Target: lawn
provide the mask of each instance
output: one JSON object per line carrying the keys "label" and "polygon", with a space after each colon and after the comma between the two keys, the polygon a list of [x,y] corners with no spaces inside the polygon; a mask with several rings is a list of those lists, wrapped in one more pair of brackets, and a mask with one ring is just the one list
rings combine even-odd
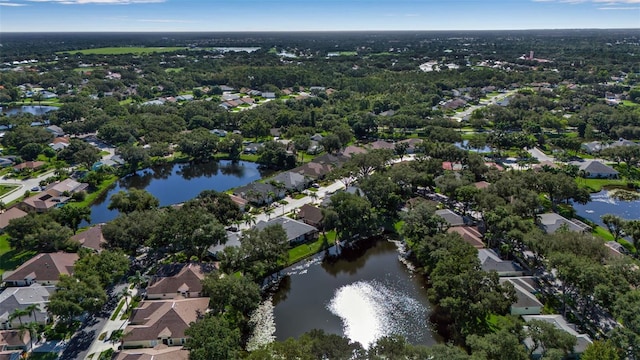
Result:
{"label": "lawn", "polygon": [[20,265],[35,255],[37,253],[34,251],[19,251],[12,249],[9,243],[7,234],[2,234],[4,235],[0,235],[0,275],[6,271],[15,269]]}
{"label": "lawn", "polygon": [[167,73],[178,73],[184,70],[184,67],[179,67],[177,68],[166,68],[165,71]]}
{"label": "lawn", "polygon": [[119,178],[115,175],[109,175],[99,186],[99,188],[92,192],[86,195],[85,199],[80,202],[70,202],[69,205],[76,207],[87,207],[91,205],[95,200],[110,189],[111,187]]}
{"label": "lawn", "polygon": [[640,104],[632,102],[633,101],[628,100],[624,100],[623,99],[622,104],[626,106],[633,107],[640,106]]}
{"label": "lawn", "polygon": [[326,233],[326,238],[321,234],[316,242],[302,244],[293,248],[288,251],[289,258],[288,259],[288,265],[291,265],[303,259],[319,252],[325,248],[330,246],[335,243],[336,234],[334,230]]}
{"label": "lawn", "polygon": [[14,190],[19,187],[16,185],[0,185],[0,196],[2,196]]}
{"label": "lawn", "polygon": [[580,185],[590,188],[592,192],[597,192],[601,191],[604,187],[611,186],[619,186],[626,187],[629,181],[621,179],[594,179],[580,178],[576,178],[576,182]]}
{"label": "lawn", "polygon": [[103,48],[85,49],[60,52],[58,54],[70,53],[75,54],[79,53],[85,55],[118,55],[129,54],[138,55],[151,53],[166,52],[171,52],[181,50],[185,50],[185,47],[105,47]]}
{"label": "lawn", "polygon": [[343,56],[356,56],[358,55],[356,51],[342,51],[338,53],[340,54],[338,55]]}

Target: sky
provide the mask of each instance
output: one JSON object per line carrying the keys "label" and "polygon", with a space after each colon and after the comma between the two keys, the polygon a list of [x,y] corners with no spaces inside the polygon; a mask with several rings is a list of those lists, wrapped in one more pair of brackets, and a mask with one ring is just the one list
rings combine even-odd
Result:
{"label": "sky", "polygon": [[142,31],[163,32],[186,31],[334,31],[357,30],[491,30],[536,29],[615,28],[640,28],[640,0],[242,0],[0,0],[0,32],[127,32]]}

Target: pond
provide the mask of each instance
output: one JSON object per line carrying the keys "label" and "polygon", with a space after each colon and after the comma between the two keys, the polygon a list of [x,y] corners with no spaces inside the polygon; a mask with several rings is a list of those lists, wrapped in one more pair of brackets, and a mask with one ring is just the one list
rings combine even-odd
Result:
{"label": "pond", "polygon": [[599,192],[591,194],[591,201],[585,205],[574,203],[573,205],[577,215],[590,220],[599,225],[605,227],[601,219],[601,215],[610,214],[616,215],[626,220],[636,220],[640,219],[640,200],[628,201],[618,200],[612,197],[610,191],[606,190],[603,190]]}
{"label": "pond", "polygon": [[1,107],[1,113],[6,114],[9,116],[16,115],[24,113],[27,113],[38,116],[39,115],[43,115],[51,111],[59,109],[57,107],[51,106],[41,106],[31,105],[29,106],[7,107]]}
{"label": "pond", "polygon": [[343,252],[343,256],[333,261],[322,260],[324,255],[320,254],[310,260],[304,261],[284,271],[288,275],[282,281],[273,297],[275,328],[275,337],[279,340],[284,340],[290,337],[297,337],[313,329],[321,329],[326,332],[345,336],[362,344],[366,347],[382,336],[397,334],[404,336],[410,343],[422,345],[432,345],[439,341],[429,321],[432,306],[428,302],[423,279],[419,276],[412,274],[399,259],[399,253],[395,243],[379,239],[370,241],[359,249]]}
{"label": "pond", "polygon": [[463,140],[462,142],[458,142],[454,143],[455,146],[461,149],[479,153],[491,153],[492,151],[490,147],[485,145],[483,148],[477,149],[473,148],[469,148],[469,144],[468,146],[469,141],[467,140]]}
{"label": "pond", "polygon": [[109,198],[119,191],[133,188],[146,190],[157,198],[161,206],[165,206],[183,202],[195,197],[204,190],[214,190],[222,192],[229,189],[245,185],[253,181],[261,179],[262,175],[258,168],[258,163],[244,162],[218,161],[220,162],[196,163],[164,164],[141,170],[118,180],[116,185],[94,203],[91,207],[91,224],[103,223],[114,219],[118,214],[117,210],[108,210]]}

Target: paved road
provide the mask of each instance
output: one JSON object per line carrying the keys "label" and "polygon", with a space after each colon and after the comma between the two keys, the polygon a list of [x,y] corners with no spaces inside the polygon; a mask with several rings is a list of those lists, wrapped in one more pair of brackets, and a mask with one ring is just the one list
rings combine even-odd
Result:
{"label": "paved road", "polygon": [[1,201],[7,204],[20,198],[23,196],[26,190],[29,190],[39,185],[41,181],[46,179],[54,175],[54,169],[41,175],[35,178],[31,178],[24,180],[10,179],[0,178],[0,184],[18,185],[18,188],[9,193],[4,195],[5,196],[0,197],[0,201]]}
{"label": "paved road", "polygon": [[[59,360],[69,360],[86,359],[90,353],[90,349],[100,349],[100,346],[93,347],[94,342],[101,342],[98,338],[110,322],[109,318],[119,302],[122,289],[128,284],[122,284],[115,287],[112,291],[108,301],[103,310],[103,312],[94,317],[86,319],[79,330],[75,333],[69,341],[67,346],[59,357]],[[98,358],[94,356],[95,360]]]}
{"label": "paved road", "polygon": [[512,90],[507,92],[498,94],[492,97],[487,100],[483,100],[480,104],[471,106],[460,112],[453,115],[451,118],[459,122],[460,122],[467,116],[471,114],[476,110],[483,107],[490,105],[495,105],[499,101],[509,96],[510,96],[516,92],[516,90]]}
{"label": "paved road", "polygon": [[527,151],[540,162],[548,161],[549,162],[555,162],[555,158],[552,157],[547,155],[543,152],[537,147],[533,147],[535,148],[529,149]]}

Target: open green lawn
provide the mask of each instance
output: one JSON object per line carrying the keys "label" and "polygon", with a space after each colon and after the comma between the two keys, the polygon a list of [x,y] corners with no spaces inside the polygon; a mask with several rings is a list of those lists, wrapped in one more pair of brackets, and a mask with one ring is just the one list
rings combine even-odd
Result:
{"label": "open green lawn", "polygon": [[12,249],[9,243],[7,234],[2,234],[4,235],[0,235],[0,275],[6,271],[14,269],[36,254],[36,251],[19,251]]}
{"label": "open green lawn", "polygon": [[176,73],[180,72],[184,70],[184,67],[179,67],[177,68],[169,68],[165,69],[165,72],[170,73]]}
{"label": "open green lawn", "polygon": [[316,242],[302,244],[291,249],[289,251],[288,265],[291,265],[297,262],[322,250],[326,247],[332,246],[335,242],[336,235],[335,231],[331,231],[326,233],[326,238],[321,234]]}
{"label": "open green lawn", "polygon": [[342,51],[338,53],[340,54],[338,55],[343,56],[357,56],[357,52],[355,51]]}
{"label": "open green lawn", "polygon": [[117,55],[130,54],[139,55],[151,53],[164,52],[170,52],[187,49],[184,47],[106,47],[102,48],[87,49],[58,52],[59,54],[68,53],[74,53],[72,54],[80,53],[84,55]]}
{"label": "open green lawn", "polygon": [[632,102],[633,101],[627,100],[623,100],[622,103],[623,105],[631,107],[640,106],[640,104]]}
{"label": "open green lawn", "polygon": [[12,191],[18,187],[17,185],[0,185],[0,196],[2,196]]}
{"label": "open green lawn", "polygon": [[603,187],[612,186],[625,186],[628,184],[628,180],[618,179],[596,179],[576,178],[577,185],[585,186],[591,189],[592,192],[597,192],[602,191]]}

